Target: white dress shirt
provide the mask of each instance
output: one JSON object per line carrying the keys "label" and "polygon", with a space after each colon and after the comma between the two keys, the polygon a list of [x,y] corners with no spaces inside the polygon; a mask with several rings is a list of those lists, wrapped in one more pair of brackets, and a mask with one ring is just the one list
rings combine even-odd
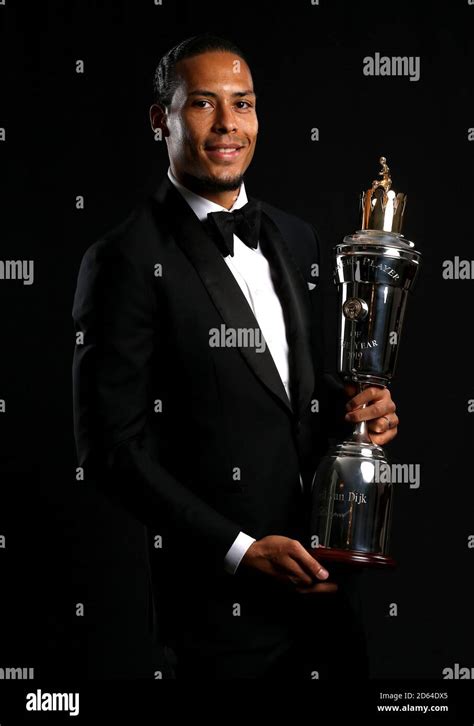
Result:
{"label": "white dress shirt", "polygon": [[[249,247],[234,233],[234,256],[228,255],[223,258],[243,292],[254,314],[276,366],[288,396],[290,399],[289,378],[288,345],[283,311],[272,281],[270,266],[259,245],[254,249]],[[200,221],[205,221],[209,212],[231,212],[244,206],[248,200],[243,181],[238,196],[232,207],[228,209],[193,192],[179,182],[168,168],[168,177],[190,206]],[[241,531],[225,555],[224,566],[227,572],[234,574],[248,547],[256,540]]]}

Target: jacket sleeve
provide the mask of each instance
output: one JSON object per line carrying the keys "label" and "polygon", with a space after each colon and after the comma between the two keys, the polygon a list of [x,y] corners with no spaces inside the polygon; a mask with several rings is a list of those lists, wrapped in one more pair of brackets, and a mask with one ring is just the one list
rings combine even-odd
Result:
{"label": "jacket sleeve", "polygon": [[199,551],[199,560],[223,572],[225,554],[239,533],[240,527],[214,509],[178,480],[162,465],[147,443],[147,421],[153,410],[153,402],[149,400],[152,361],[160,344],[155,320],[159,313],[147,263],[139,262],[111,240],[101,240],[90,247],[84,255],[79,272],[72,313],[76,335],[73,365],[74,426],[78,463],[99,487],[123,505],[143,522],[158,531],[162,524],[188,552]]}

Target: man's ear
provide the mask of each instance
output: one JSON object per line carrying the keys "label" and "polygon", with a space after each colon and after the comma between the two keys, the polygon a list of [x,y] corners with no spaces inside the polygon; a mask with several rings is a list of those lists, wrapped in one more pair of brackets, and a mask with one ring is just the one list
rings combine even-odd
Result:
{"label": "man's ear", "polygon": [[163,136],[166,137],[170,134],[166,121],[167,114],[165,108],[158,104],[152,104],[149,111],[149,115],[151,127],[154,133],[160,128],[161,128]]}

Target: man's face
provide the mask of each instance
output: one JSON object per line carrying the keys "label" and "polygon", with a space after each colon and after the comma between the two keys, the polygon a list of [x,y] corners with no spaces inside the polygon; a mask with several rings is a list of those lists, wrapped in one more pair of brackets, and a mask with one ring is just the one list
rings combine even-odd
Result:
{"label": "man's face", "polygon": [[182,60],[175,66],[179,84],[173,96],[171,104],[162,120],[170,134],[166,136],[171,169],[178,180],[185,181],[191,177],[203,187],[221,191],[237,189],[254,153],[258,129],[256,102],[251,74],[245,61],[232,53],[212,51]]}

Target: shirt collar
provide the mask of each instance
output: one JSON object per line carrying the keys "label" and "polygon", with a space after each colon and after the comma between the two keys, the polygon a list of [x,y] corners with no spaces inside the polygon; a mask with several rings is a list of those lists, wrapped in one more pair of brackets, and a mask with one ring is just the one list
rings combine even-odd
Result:
{"label": "shirt collar", "polygon": [[240,208],[246,204],[248,201],[244,183],[242,180],[238,196],[232,207],[228,209],[220,205],[197,194],[181,184],[176,178],[169,167],[168,170],[168,176],[170,180],[188,203],[201,222],[207,219],[207,214],[211,212],[222,211],[230,212]]}

